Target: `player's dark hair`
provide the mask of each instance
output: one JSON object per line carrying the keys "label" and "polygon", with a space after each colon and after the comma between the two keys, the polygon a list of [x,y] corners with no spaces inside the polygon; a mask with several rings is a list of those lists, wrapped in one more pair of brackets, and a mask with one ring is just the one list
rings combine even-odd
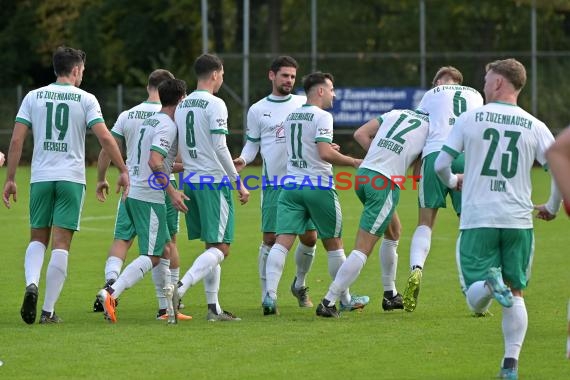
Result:
{"label": "player's dark hair", "polygon": [[220,71],[223,67],[223,63],[221,59],[217,56],[213,54],[205,53],[198,57],[195,61],[194,66],[194,70],[196,75],[198,79],[206,79],[212,72],[216,71]]}
{"label": "player's dark hair", "polygon": [[159,84],[163,81],[169,79],[174,79],[174,75],[170,72],[167,70],[161,69],[157,69],[152,72],[149,76],[148,81],[148,87],[150,88],[157,89]]}
{"label": "player's dark hair", "polygon": [[187,86],[185,81],[178,79],[167,79],[158,84],[158,91],[160,99],[162,106],[176,106],[181,98],[186,95]]}
{"label": "player's dark hair", "polygon": [[69,75],[74,67],[81,64],[85,64],[86,60],[86,53],[83,51],[69,47],[63,46],[59,46],[53,54],[53,64],[54,72],[56,76],[65,76]]}
{"label": "player's dark hair", "polygon": [[307,96],[310,90],[315,86],[322,84],[325,84],[327,79],[334,83],[334,79],[331,73],[314,72],[305,76],[303,79],[303,87]]}
{"label": "player's dark hair", "polygon": [[289,56],[280,56],[273,60],[271,64],[270,69],[273,73],[277,73],[282,67],[292,67],[296,69],[298,69],[299,65],[295,59]]}

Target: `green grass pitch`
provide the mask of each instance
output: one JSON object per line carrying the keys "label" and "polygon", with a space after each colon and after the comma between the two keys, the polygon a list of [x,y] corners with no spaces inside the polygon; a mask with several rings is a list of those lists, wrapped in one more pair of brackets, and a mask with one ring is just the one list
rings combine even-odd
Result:
{"label": "green grass pitch", "polygon": [[[186,294],[184,312],[193,314],[194,320],[173,326],[154,319],[157,307],[151,275],[121,296],[117,324],[111,325],[90,310],[94,297],[104,280],[104,264],[111,241],[118,195],[112,195],[104,205],[95,200],[95,169],[88,170],[87,194],[80,232],[75,235],[70,253],[67,282],[55,310],[65,321],[59,325],[27,325],[20,319],[19,312],[24,291],[23,257],[28,241],[28,195],[29,167],[18,171],[19,200],[11,210],[0,210],[0,233],[2,244],[0,323],[0,379],[170,378],[203,379],[229,378],[242,379],[373,379],[491,379],[497,374],[502,356],[501,310],[495,302],[491,309],[495,317],[475,319],[471,317],[459,288],[455,258],[455,246],[458,222],[451,209],[441,210],[435,229],[416,312],[383,312],[380,307],[382,292],[378,253],[373,253],[352,288],[353,293],[370,295],[371,303],[363,312],[344,313],[339,320],[317,319],[314,309],[300,309],[288,290],[295,271],[293,258],[289,256],[279,290],[280,316],[264,317],[261,312],[257,265],[260,232],[259,191],[253,191],[248,205],[236,205],[236,233],[230,256],[222,263],[221,305],[244,319],[236,323],[210,323],[205,320],[206,308],[203,287],[200,283]],[[531,284],[526,293],[529,327],[520,360],[519,371],[521,379],[562,379],[570,377],[570,364],[565,358],[566,328],[566,306],[570,292],[568,248],[570,239],[568,218],[561,212],[557,219],[548,223],[539,220],[535,222],[536,247]],[[403,226],[399,248],[398,289],[403,292],[408,272],[410,239],[415,227],[417,215],[416,192],[407,188],[402,194],[398,210]],[[352,190],[339,191],[343,211],[345,252],[350,253],[362,208]],[[307,280],[314,303],[324,295],[330,283],[323,249],[319,242],[315,263]],[[204,248],[200,242],[186,240],[184,222],[179,239],[182,274]],[[539,204],[547,200],[549,188],[549,176],[535,169],[533,200]],[[41,281],[39,307],[43,301],[45,271],[49,258],[47,253]],[[259,168],[247,168],[247,174],[259,174]],[[110,183],[116,178],[114,169],[110,174]],[[131,250],[129,260],[135,258],[136,250]]]}

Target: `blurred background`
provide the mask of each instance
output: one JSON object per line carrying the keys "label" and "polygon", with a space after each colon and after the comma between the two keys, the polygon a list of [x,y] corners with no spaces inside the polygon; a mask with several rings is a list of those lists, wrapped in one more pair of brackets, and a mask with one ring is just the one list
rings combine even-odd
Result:
{"label": "blurred background", "polygon": [[[528,82],[520,97],[520,105],[546,123],[555,134],[570,123],[570,16],[570,0],[281,0],[0,0],[0,51],[0,151],[7,151],[15,117],[21,100],[29,90],[51,83],[55,80],[51,63],[51,54],[58,45],[67,45],[84,50],[88,54],[82,88],[95,94],[100,102],[107,125],[111,128],[120,112],[146,100],[146,81],[149,73],[156,68],[167,68],[178,78],[186,80],[191,91],[195,85],[192,66],[196,57],[204,52],[216,53],[224,60],[225,82],[218,95],[225,100],[229,111],[229,145],[233,155],[239,154],[242,146],[245,115],[249,106],[269,93],[268,66],[275,56],[285,54],[293,56],[300,64],[296,89],[301,90],[301,76],[316,70],[332,72],[339,95],[355,94],[356,101],[344,103],[341,98],[335,106],[336,130],[335,140],[345,153],[363,154],[352,141],[352,131],[366,118],[374,117],[393,107],[413,107],[423,92],[430,87],[432,77],[440,66],[453,65],[464,73],[464,84],[482,91],[485,64],[496,59],[515,57],[527,67]],[[91,135],[87,140],[87,162],[95,162],[100,147]],[[31,142],[29,137],[22,161],[31,160]],[[403,102],[392,101],[390,95]]]}

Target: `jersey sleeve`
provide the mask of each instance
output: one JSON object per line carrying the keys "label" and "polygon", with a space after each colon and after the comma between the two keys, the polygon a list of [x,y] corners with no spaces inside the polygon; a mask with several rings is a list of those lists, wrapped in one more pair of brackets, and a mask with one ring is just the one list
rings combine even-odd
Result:
{"label": "jersey sleeve", "polygon": [[257,114],[259,114],[251,107],[248,112],[247,117],[246,136],[248,141],[255,142],[259,142],[261,139],[261,130]]}
{"label": "jersey sleeve", "polygon": [[166,157],[171,148],[174,144],[176,139],[177,134],[177,130],[175,126],[171,124],[164,125],[164,124],[156,128],[151,142],[151,146],[150,150],[155,151],[159,153],[164,157]]}
{"label": "jersey sleeve", "polygon": [[128,118],[128,111],[123,111],[119,116],[111,130],[111,132],[113,135],[124,139],[125,131],[125,125]]}
{"label": "jersey sleeve", "polygon": [[85,106],[86,122],[87,128],[91,128],[94,125],[98,123],[104,123],[104,121],[100,105],[95,96],[91,94],[86,94],[88,95],[83,98],[87,100]]}
{"label": "jersey sleeve", "polygon": [[219,100],[212,103],[209,116],[210,116],[210,123],[209,128],[211,134],[228,134],[228,113],[227,108],[225,104],[222,99],[216,99]]}
{"label": "jersey sleeve", "polygon": [[316,125],[315,138],[315,142],[325,142],[332,143],[333,137],[333,118],[331,114],[325,111],[319,119]]}
{"label": "jersey sleeve", "polygon": [[24,98],[20,107],[17,115],[15,121],[23,124],[31,128],[32,126],[32,101],[33,95],[30,91]]}
{"label": "jersey sleeve", "polygon": [[455,158],[463,151],[464,147],[463,131],[465,122],[469,114],[470,113],[463,113],[457,120],[455,126],[451,130],[446,141],[441,150],[447,153]]}
{"label": "jersey sleeve", "polygon": [[545,155],[547,150],[554,142],[554,138],[552,134],[548,128],[543,123],[537,124],[536,132],[538,145],[537,147],[535,160],[536,159],[543,167],[546,166],[547,162]]}

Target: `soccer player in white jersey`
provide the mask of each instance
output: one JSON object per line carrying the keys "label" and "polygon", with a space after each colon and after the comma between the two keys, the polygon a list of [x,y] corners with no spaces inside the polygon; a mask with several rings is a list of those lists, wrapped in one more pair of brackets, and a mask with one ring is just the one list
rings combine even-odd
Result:
{"label": "soccer player in white jersey", "polygon": [[[287,173],[286,149],[283,122],[289,113],[305,104],[306,100],[305,96],[291,94],[294,87],[298,66],[297,60],[289,56],[278,56],[271,64],[268,76],[272,84],[272,93],[251,106],[248,112],[246,132],[247,140],[239,157],[233,161],[239,173],[246,165],[254,160],[260,148],[263,161],[262,175],[267,181],[267,186],[262,185],[261,209],[262,213],[262,242],[259,248],[258,265],[261,289],[261,297],[262,303],[266,293],[266,266],[267,256],[276,239],[277,201],[282,188],[279,183],[279,179],[284,177]],[[305,281],[306,275],[309,271],[314,258],[317,236],[314,226],[308,226],[307,232],[299,237],[300,241],[295,252],[295,259],[297,271],[290,290],[297,299],[300,307],[313,307]]]}
{"label": "soccer player in white jersey", "polygon": [[5,156],[3,152],[0,152],[0,167],[2,167],[4,165],[5,161]]}
{"label": "soccer player in white jersey", "polygon": [[[132,169],[132,186],[124,205],[125,213],[119,219],[121,224],[116,233],[129,242],[137,236],[140,255],[127,266],[114,283],[106,286],[98,292],[97,296],[105,311],[107,317],[113,324],[118,320],[115,311],[116,300],[125,290],[135,285],[148,272],[154,267],[159,266],[161,258],[168,250],[167,243],[170,238],[168,231],[164,191],[166,191],[176,209],[184,212],[188,211],[183,201],[187,198],[168,181],[169,170],[166,165],[175,159],[177,151],[177,130],[174,120],[175,108],[186,93],[186,82],[175,79],[167,79],[159,84],[158,91],[162,106],[159,112],[148,118],[139,126],[137,134],[141,137],[136,152],[138,170]],[[160,187],[150,185],[157,182],[161,183]],[[163,270],[168,270],[168,266],[160,265]],[[171,316],[175,312],[171,309]]]}
{"label": "soccer player in white jersey", "polygon": [[[526,72],[524,66],[514,59],[493,61],[487,65],[484,88],[486,105],[463,114],[457,121],[435,163],[436,173],[448,187],[462,189],[462,211],[460,221],[460,233],[457,244],[461,284],[465,292],[469,308],[476,313],[485,313],[494,297],[503,307],[502,327],[505,345],[505,350],[499,378],[518,379],[518,359],[527,329],[528,319],[523,293],[529,279],[534,247],[531,192],[531,171],[535,160],[542,164],[546,164],[545,152],[555,139],[544,123],[516,105],[518,96],[526,81]],[[545,220],[553,220],[560,206],[560,195],[553,180],[549,199],[546,204],[537,206],[538,217]],[[463,151],[465,155],[465,174],[454,175],[451,170],[452,160]]]}
{"label": "soccer player in white jersey", "polygon": [[184,192],[190,198],[187,203],[189,211],[185,216],[189,240],[200,239],[205,242],[205,250],[195,261],[179,282],[178,294],[181,298],[187,290],[203,279],[208,307],[206,319],[210,321],[235,321],[240,319],[230,312],[222,309],[218,299],[222,261],[227,257],[234,237],[234,210],[231,190],[237,187],[241,204],[248,202],[249,193],[246,188],[233,183],[237,178],[237,173],[226,143],[228,111],[224,101],[214,95],[220,88],[223,82],[224,68],[220,58],[212,54],[204,54],[195,59],[194,68],[197,79],[197,89],[182,100],[176,111],[175,118],[179,135],[179,151],[184,168]]}
{"label": "soccer player in white jersey", "polygon": [[[277,215],[276,242],[270,250],[267,260],[266,284],[267,292],[263,302],[264,309],[270,314],[278,314],[277,301],[277,289],[282,274],[286,256],[291,248],[297,235],[305,234],[309,219],[313,222],[328,254],[329,273],[333,279],[338,269],[346,259],[341,239],[342,223],[342,216],[337,194],[332,179],[332,164],[358,166],[362,160],[343,155],[332,145],[333,133],[333,119],[331,114],[324,110],[331,107],[335,95],[332,75],[328,73],[315,72],[303,78],[303,85],[307,98],[307,104],[295,110],[285,119],[284,126],[287,150],[287,177],[283,179],[283,190],[279,196]],[[351,296],[348,290],[341,295],[341,305],[348,310],[363,308],[370,300],[365,296]]]}
{"label": "soccer player in white jersey", "polygon": [[[131,174],[138,173],[141,165],[138,153],[138,146],[141,139],[139,126],[149,117],[160,111],[161,105],[157,86],[166,79],[173,79],[174,75],[165,69],[156,69],[149,76],[147,86],[148,96],[147,100],[128,110],[121,113],[111,131],[120,146],[126,146],[127,165]],[[128,230],[122,232],[122,222],[129,224],[123,200],[120,200],[117,211],[113,243],[110,247],[105,265],[105,286],[113,284],[119,276],[128,251],[133,241]],[[176,234],[178,230],[178,211],[172,206],[169,196],[165,196],[170,240],[167,244],[169,257],[161,259],[161,265],[170,265],[171,283],[177,283],[179,275],[179,258],[176,242]],[[165,319],[167,305],[162,276],[165,272],[161,266],[153,267],[152,274],[159,306],[157,319]],[[108,190],[108,183],[105,177],[109,162],[108,155],[102,150],[99,155],[98,168],[97,198],[101,201],[105,201]],[[93,306],[93,312],[104,312],[103,306],[96,297]],[[177,318],[181,320],[188,320],[192,317],[178,313]],[[171,173],[171,181],[176,180]],[[167,165],[168,171],[172,167]],[[177,183],[173,182],[175,188]]]}
{"label": "soccer player in white jersey", "polygon": [[[570,165],[570,128],[567,128],[557,136],[556,140],[548,150],[546,155],[550,169],[564,200],[564,205],[566,213],[570,216],[570,176],[568,176]],[[568,326],[567,349],[567,358],[570,359],[570,301],[568,307]]]}
{"label": "soccer player in white jersey", "polygon": [[317,315],[325,317],[339,317],[335,304],[340,296],[358,277],[376,243],[382,236],[389,225],[399,200],[400,187],[405,179],[407,169],[421,153],[428,133],[428,117],[415,111],[405,110],[393,110],[375,119],[370,120],[355,132],[355,138],[363,143],[365,149],[368,148],[367,153],[356,174],[355,189],[357,195],[364,206],[355,242],[355,247],[339,269],[325,296],[317,308]]}
{"label": "soccer player in white jersey", "polygon": [[10,209],[10,195],[16,202],[17,192],[15,176],[25,139],[29,130],[33,133],[34,146],[31,170],[30,203],[30,215],[31,237],[25,256],[26,289],[20,315],[27,324],[33,324],[36,320],[39,280],[48,243],[52,238],[52,251],[46,274],[46,292],[39,323],[57,323],[62,321],[54,311],[67,274],[68,254],[74,232],[79,230],[85,189],[85,131],[90,128],[119,170],[118,191],[122,187],[128,194],[129,176],[118,146],[105,125],[98,101],[93,95],[79,88],[85,67],[85,52],[68,47],[58,47],[53,55],[53,67],[57,78],[55,83],[29,92],[24,99],[17,115],[8,155],[7,177],[3,193],[4,204]]}
{"label": "soccer player in white jersey", "polygon": [[[478,91],[470,87],[462,86],[463,77],[460,71],[450,65],[439,69],[436,74],[433,81],[433,88],[425,94],[416,110],[429,115],[429,123],[428,136],[422,154],[422,158],[418,197],[419,202],[418,224],[411,241],[410,250],[410,265],[411,271],[404,294],[404,309],[409,312],[414,311],[417,305],[424,265],[430,250],[432,233],[438,210],[446,207],[446,195],[450,194],[453,206],[458,216],[461,212],[461,196],[460,192],[448,189],[437,177],[433,168],[433,164],[441,148],[453,126],[458,116],[467,111],[483,105],[483,98]],[[455,173],[463,173],[463,156],[459,156],[454,162],[452,169]]]}
{"label": "soccer player in white jersey", "polygon": [[[548,161],[549,167],[555,179],[564,201],[565,212],[570,216],[570,178],[568,175],[568,170],[570,167],[570,128],[567,128],[558,135],[555,142],[549,149],[546,154]],[[568,306],[568,326],[567,349],[566,354],[568,359],[570,359],[570,300]]]}

